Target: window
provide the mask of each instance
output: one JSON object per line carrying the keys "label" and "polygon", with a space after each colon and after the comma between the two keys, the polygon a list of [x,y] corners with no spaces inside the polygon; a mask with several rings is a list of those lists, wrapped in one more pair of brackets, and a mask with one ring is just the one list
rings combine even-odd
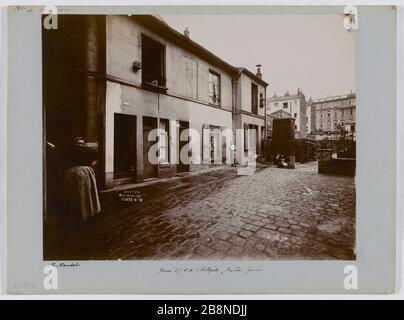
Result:
{"label": "window", "polygon": [[330,117],[330,113],[329,111],[327,115],[328,117],[329,119]]}
{"label": "window", "polygon": [[215,105],[219,106],[220,104],[220,75],[212,71],[209,71],[209,103]]}
{"label": "window", "polygon": [[276,109],[278,106],[278,102],[275,102],[274,105]]}
{"label": "window", "polygon": [[321,120],[323,115],[321,112],[320,115]]}
{"label": "window", "polygon": [[283,108],[286,109],[288,108],[288,102],[283,102]]}
{"label": "window", "polygon": [[258,112],[258,86],[253,83],[251,83],[251,112],[255,114],[259,113]]}
{"label": "window", "polygon": [[349,106],[352,106],[352,101],[349,101]]}
{"label": "window", "polygon": [[344,116],[344,110],[342,110],[342,116]]}
{"label": "window", "polygon": [[353,115],[353,109],[350,109],[350,115]]}
{"label": "window", "polygon": [[337,128],[337,121],[334,121],[334,128]]}
{"label": "window", "polygon": [[297,113],[294,113],[294,117],[296,120],[297,116]]}
{"label": "window", "polygon": [[159,163],[165,164],[169,163],[169,120],[165,119],[160,119],[159,134]]}
{"label": "window", "polygon": [[259,99],[260,104],[260,108],[263,108],[265,104],[265,99],[264,101],[263,95],[261,92],[259,95],[260,97],[260,101]]}
{"label": "window", "polygon": [[337,111],[335,111],[334,114],[334,118],[337,118]]}
{"label": "window", "polygon": [[164,88],[166,84],[165,71],[165,46],[158,42],[142,34],[142,83],[147,85],[158,86]]}

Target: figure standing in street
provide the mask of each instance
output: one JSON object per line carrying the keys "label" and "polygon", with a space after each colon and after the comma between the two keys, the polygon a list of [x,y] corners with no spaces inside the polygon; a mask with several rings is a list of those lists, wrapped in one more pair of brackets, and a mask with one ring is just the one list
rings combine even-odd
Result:
{"label": "figure standing in street", "polygon": [[96,152],[85,145],[85,139],[81,137],[76,137],[73,142],[73,146],[71,151],[70,168],[65,171],[64,178],[64,185],[66,192],[66,199],[68,203],[68,209],[69,219],[73,226],[86,221],[94,216],[101,211],[100,201],[98,195],[96,180],[94,169],[97,161],[97,157]]}

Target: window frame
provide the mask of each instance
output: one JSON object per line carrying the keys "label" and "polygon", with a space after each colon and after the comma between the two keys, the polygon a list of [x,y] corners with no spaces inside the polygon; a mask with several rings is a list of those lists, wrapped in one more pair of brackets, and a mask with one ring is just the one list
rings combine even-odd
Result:
{"label": "window frame", "polygon": [[[253,82],[251,82],[251,112],[254,114],[258,114],[259,97],[258,92],[258,85],[257,85]],[[255,90],[255,95],[254,93]]]}
{"label": "window frame", "polygon": [[[144,33],[141,33],[141,56],[142,70],[141,68],[142,73],[141,78],[142,85],[146,86],[150,86],[158,88],[166,89],[166,45],[163,43]],[[145,74],[148,75],[146,74],[148,73],[144,73],[144,42],[145,40],[155,44],[155,45],[160,47],[160,60],[161,58],[160,64],[161,64],[159,77],[157,85],[145,80]]]}
{"label": "window frame", "polygon": [[[221,74],[211,69],[209,69],[208,82],[208,94],[209,104],[213,106],[220,107],[221,107]],[[218,99],[217,97],[218,102],[217,103],[213,102],[213,98],[210,94],[210,87],[212,82],[211,81],[211,75],[217,77],[218,81]]]}

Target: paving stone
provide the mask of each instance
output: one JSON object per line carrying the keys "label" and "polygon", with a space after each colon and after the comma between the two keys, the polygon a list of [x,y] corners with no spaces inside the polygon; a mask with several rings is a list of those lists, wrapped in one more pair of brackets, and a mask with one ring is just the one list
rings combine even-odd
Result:
{"label": "paving stone", "polygon": [[244,245],[246,241],[247,240],[243,238],[238,236],[232,236],[228,241],[232,243],[232,244],[236,246],[240,246],[240,247]]}
{"label": "paving stone", "polygon": [[226,239],[230,238],[231,234],[225,231],[219,231],[214,234],[214,235],[217,239],[224,240],[228,240]]}
{"label": "paving stone", "polygon": [[195,250],[196,253],[202,256],[207,256],[211,255],[214,251],[214,250],[208,247],[201,245],[203,246],[198,246]]}
{"label": "paving stone", "polygon": [[212,248],[218,251],[226,252],[227,251],[232,247],[231,243],[221,240],[220,240],[213,244]]}
{"label": "paving stone", "polygon": [[261,251],[265,250],[265,246],[261,243],[257,243],[259,244],[256,244],[256,249],[260,251]]}
{"label": "paving stone", "polygon": [[241,236],[243,238],[248,239],[252,234],[253,236],[253,232],[243,230],[238,233],[240,237]]}

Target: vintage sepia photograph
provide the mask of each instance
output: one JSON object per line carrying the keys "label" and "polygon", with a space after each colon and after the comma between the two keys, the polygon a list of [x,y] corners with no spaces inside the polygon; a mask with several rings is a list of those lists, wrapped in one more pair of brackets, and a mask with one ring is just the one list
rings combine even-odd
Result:
{"label": "vintage sepia photograph", "polygon": [[67,260],[356,260],[356,78],[355,71],[356,33],[344,14],[286,15],[115,15],[61,14],[57,16],[57,28],[53,28],[48,15],[42,15],[43,177],[43,260]]}

